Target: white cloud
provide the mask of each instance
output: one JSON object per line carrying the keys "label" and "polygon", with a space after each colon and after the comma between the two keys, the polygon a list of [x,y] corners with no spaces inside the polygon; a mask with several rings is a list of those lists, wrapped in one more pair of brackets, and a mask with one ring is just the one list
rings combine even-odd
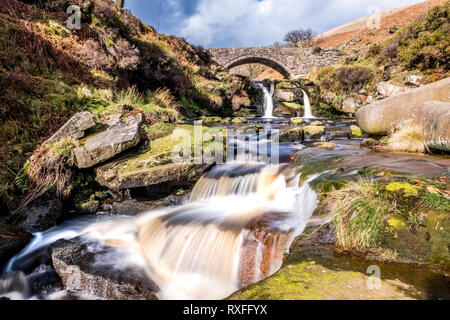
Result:
{"label": "white cloud", "polygon": [[[371,6],[375,5],[384,10],[420,2],[419,0],[265,0],[170,0],[163,3],[163,13],[161,19],[161,32],[184,36],[190,42],[208,47],[221,47],[269,45],[277,41],[281,41],[285,33],[298,27],[311,28],[319,32],[323,32],[345,23],[368,15],[367,9]],[[145,22],[152,24],[152,21],[147,21],[144,16],[147,15],[149,20],[156,21],[155,12],[159,0],[128,0],[129,8],[136,8],[135,14],[141,15]],[[146,7],[153,8],[146,14],[140,10]]]}

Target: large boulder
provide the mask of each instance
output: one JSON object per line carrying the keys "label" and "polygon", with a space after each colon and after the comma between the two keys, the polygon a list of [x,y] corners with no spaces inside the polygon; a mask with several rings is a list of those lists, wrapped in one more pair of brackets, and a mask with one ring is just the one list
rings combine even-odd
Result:
{"label": "large boulder", "polygon": [[[179,186],[189,186],[199,178],[203,172],[210,164],[206,159],[195,159],[203,161],[199,164],[194,160],[194,143],[196,136],[194,133],[194,126],[190,125],[181,125],[174,130],[171,134],[152,141],[150,145],[150,149],[144,153],[137,154],[110,162],[95,169],[97,182],[111,190],[118,190],[153,186],[163,184],[169,185],[176,184]],[[227,139],[223,128],[214,128],[202,127],[203,145],[204,155],[217,151],[216,147],[222,151],[224,147],[223,143],[215,140],[219,134],[223,140]],[[187,159],[173,159],[172,154],[186,153]],[[233,122],[238,119],[240,118],[235,118]],[[196,135],[200,135],[199,131]]]}
{"label": "large boulder", "polygon": [[121,121],[116,124],[111,126],[106,130],[90,137],[79,146],[73,150],[73,152],[76,162],[78,168],[88,168],[112,158],[117,155],[126,150],[137,145],[141,141],[140,127],[143,121],[143,117],[141,113],[122,118]]}
{"label": "large boulder", "polygon": [[104,247],[94,243],[82,243],[75,240],[72,241],[60,240],[50,246],[49,250],[55,270],[61,278],[66,290],[78,292],[109,300],[157,300],[155,293],[159,290],[157,286],[149,277],[143,266],[131,264],[123,265],[117,262],[124,258],[118,250],[111,247]]}
{"label": "large boulder", "polygon": [[378,135],[387,134],[396,123],[416,117],[418,114],[418,109],[422,107],[426,101],[435,101],[450,102],[450,77],[446,79],[408,91],[402,94],[381,100],[365,106],[358,110],[356,117],[361,128],[368,133]]}
{"label": "large boulder", "polygon": [[427,145],[432,148],[446,151],[450,151],[450,103],[434,101],[429,101],[420,107],[417,112],[416,118],[417,123],[424,129],[424,135]]}
{"label": "large boulder", "polygon": [[0,223],[0,265],[6,263],[12,256],[16,254],[26,246],[33,236],[19,227],[11,226]]}
{"label": "large boulder", "polygon": [[71,137],[69,138],[79,139],[83,137],[85,133],[85,131],[95,126],[96,124],[93,116],[90,112],[84,111],[86,112],[81,112],[77,113],[68,120],[53,136],[48,139],[45,143],[51,143],[61,139]]}

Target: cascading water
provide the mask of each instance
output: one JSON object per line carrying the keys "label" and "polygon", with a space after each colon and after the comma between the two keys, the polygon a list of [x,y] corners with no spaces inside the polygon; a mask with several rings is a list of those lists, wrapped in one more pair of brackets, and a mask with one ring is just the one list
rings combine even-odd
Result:
{"label": "cascading water", "polygon": [[263,107],[264,115],[265,118],[272,118],[273,116],[274,105],[273,102],[273,96],[275,89],[274,83],[272,81],[270,84],[270,90],[265,86],[263,82],[257,82],[256,85],[263,91],[264,97],[264,103]]}
{"label": "cascading water", "polygon": [[295,236],[301,233],[315,208],[317,201],[317,194],[310,188],[308,183],[298,188],[298,180],[289,176],[289,169],[284,165],[266,165],[259,163],[233,163],[217,166],[197,182],[188,204],[177,207],[148,212],[136,218],[125,218],[102,222],[98,222],[79,230],[83,224],[78,224],[74,227],[59,228],[47,233],[37,235],[35,240],[8,265],[10,271],[21,261],[26,261],[29,257],[58,238],[72,238],[78,236],[95,241],[106,246],[117,245],[128,250],[131,258],[125,261],[145,261],[146,267],[150,276],[160,289],[157,295],[160,299],[221,299],[245,286],[269,276],[281,266],[283,253],[289,247]]}
{"label": "cascading water", "polygon": [[301,89],[303,93],[304,105],[304,118],[316,118],[313,114],[311,108],[310,100],[309,97],[304,89]]}
{"label": "cascading water", "polygon": [[[73,239],[106,247],[113,247],[121,252],[120,256],[107,258],[109,267],[116,268],[118,273],[126,266],[137,266],[144,269],[160,290],[155,294],[161,299],[219,299],[224,298],[243,287],[269,276],[281,267],[284,250],[289,248],[294,238],[303,231],[317,204],[317,195],[309,186],[309,180],[299,188],[299,175],[292,176],[289,164],[271,164],[266,160],[261,160],[260,153],[262,145],[270,144],[269,137],[255,134],[247,143],[245,137],[238,137],[228,144],[235,145],[237,153],[248,154],[244,157],[237,156],[235,162],[216,166],[202,177],[194,187],[187,203],[180,206],[151,211],[136,217],[105,217],[72,221],[42,233],[37,233],[31,243],[7,264],[6,272],[13,272],[13,281],[0,279],[0,294],[16,298],[22,293],[22,298],[32,298],[26,290],[26,278],[23,273],[14,273],[15,271],[28,270],[36,265],[36,258],[45,265],[46,250],[49,245],[60,239]],[[266,96],[270,96],[266,111],[271,112],[271,93],[264,87]],[[8,292],[2,292],[2,287],[13,288]],[[49,294],[45,297],[51,299],[55,295]],[[10,284],[19,283],[15,288]]]}

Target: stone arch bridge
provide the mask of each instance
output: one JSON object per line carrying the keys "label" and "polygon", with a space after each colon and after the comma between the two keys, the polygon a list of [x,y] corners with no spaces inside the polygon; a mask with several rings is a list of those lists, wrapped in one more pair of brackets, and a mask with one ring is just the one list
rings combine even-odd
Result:
{"label": "stone arch bridge", "polygon": [[310,48],[268,47],[247,47],[245,48],[226,48],[210,49],[209,52],[216,61],[224,67],[228,69],[242,65],[252,63],[259,63],[271,67],[279,72],[287,79],[294,78],[308,73],[314,68],[318,68],[338,62],[342,57],[340,51],[332,48],[322,50],[316,53]]}

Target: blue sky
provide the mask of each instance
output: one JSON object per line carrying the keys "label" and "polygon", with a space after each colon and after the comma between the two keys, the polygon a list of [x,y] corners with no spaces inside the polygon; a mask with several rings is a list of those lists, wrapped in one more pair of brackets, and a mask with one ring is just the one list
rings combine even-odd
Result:
{"label": "blue sky", "polygon": [[350,21],[369,15],[367,9],[374,5],[378,6],[380,11],[421,2],[421,0],[125,0],[125,7],[148,24],[156,28],[159,23],[159,32],[170,35],[174,35],[186,38],[191,43],[204,46],[205,48],[224,47],[259,46],[272,44],[276,41],[281,42],[286,32],[299,27],[311,28],[318,32],[323,32]]}

